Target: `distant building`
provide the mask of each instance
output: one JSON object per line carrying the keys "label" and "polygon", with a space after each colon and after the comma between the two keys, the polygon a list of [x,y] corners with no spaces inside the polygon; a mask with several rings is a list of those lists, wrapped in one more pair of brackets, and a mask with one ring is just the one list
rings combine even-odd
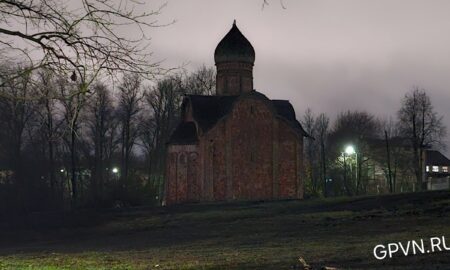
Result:
{"label": "distant building", "polygon": [[[408,141],[404,138],[398,137],[390,138],[391,166],[391,173],[395,188],[395,192],[409,192],[418,190],[416,176],[413,169],[414,165],[412,162],[413,153]],[[423,167],[422,190],[441,190],[450,189],[450,160],[437,150],[424,150],[422,159]],[[371,177],[369,177],[369,193],[389,193],[389,179],[386,161],[386,142],[382,139],[371,139],[369,141],[371,156],[367,164],[371,169],[369,170]]]}
{"label": "distant building", "polygon": [[424,152],[425,158],[424,156],[425,164],[424,183],[426,184],[427,190],[441,190],[450,189],[450,172],[449,174],[450,166],[450,160],[440,152],[435,150],[427,150]]}
{"label": "distant building", "polygon": [[303,198],[303,137],[307,135],[296,118],[294,108],[288,100],[271,100],[261,93],[253,89],[253,66],[255,58],[254,49],[234,23],[232,28],[216,47],[214,56],[217,69],[216,86],[216,95],[211,96],[191,95],[186,96],[182,105],[182,119],[170,138],[167,150],[165,204],[204,201],[255,200],[266,200],[296,198]]}

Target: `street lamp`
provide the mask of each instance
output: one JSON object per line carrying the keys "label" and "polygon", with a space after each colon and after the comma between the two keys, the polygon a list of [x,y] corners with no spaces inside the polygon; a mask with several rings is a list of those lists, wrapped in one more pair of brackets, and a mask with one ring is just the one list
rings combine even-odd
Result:
{"label": "street lamp", "polygon": [[120,176],[119,172],[119,168],[118,167],[114,167],[111,169],[112,177],[114,180],[118,180]]}
{"label": "street lamp", "polygon": [[352,145],[348,145],[345,149],[345,153],[348,155],[351,155],[356,153],[354,147]]}

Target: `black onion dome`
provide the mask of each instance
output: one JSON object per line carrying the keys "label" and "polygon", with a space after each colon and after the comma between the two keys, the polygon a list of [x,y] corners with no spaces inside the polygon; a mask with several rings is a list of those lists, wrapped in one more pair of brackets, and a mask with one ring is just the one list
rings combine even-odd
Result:
{"label": "black onion dome", "polygon": [[214,58],[216,63],[231,62],[245,62],[253,64],[255,60],[255,52],[253,47],[247,39],[240,31],[237,27],[234,21],[232,28],[218,44],[215,50]]}

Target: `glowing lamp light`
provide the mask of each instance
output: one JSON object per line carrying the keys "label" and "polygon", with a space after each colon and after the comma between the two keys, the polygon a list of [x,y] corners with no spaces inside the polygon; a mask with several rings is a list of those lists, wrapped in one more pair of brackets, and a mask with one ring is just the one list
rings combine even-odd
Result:
{"label": "glowing lamp light", "polygon": [[119,171],[120,170],[116,167],[115,166],[112,170],[112,173],[117,174]]}
{"label": "glowing lamp light", "polygon": [[346,147],[345,152],[348,156],[349,155],[355,154],[355,150],[353,146],[350,145]]}

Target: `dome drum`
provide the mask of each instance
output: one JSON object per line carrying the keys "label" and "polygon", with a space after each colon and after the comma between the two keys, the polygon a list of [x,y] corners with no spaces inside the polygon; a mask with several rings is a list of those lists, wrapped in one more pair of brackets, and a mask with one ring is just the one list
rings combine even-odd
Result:
{"label": "dome drum", "polygon": [[253,90],[253,67],[255,59],[255,52],[253,47],[244,35],[240,31],[234,23],[231,29],[219,43],[216,47],[214,57],[217,70],[216,85],[216,89],[217,95],[239,95]]}

